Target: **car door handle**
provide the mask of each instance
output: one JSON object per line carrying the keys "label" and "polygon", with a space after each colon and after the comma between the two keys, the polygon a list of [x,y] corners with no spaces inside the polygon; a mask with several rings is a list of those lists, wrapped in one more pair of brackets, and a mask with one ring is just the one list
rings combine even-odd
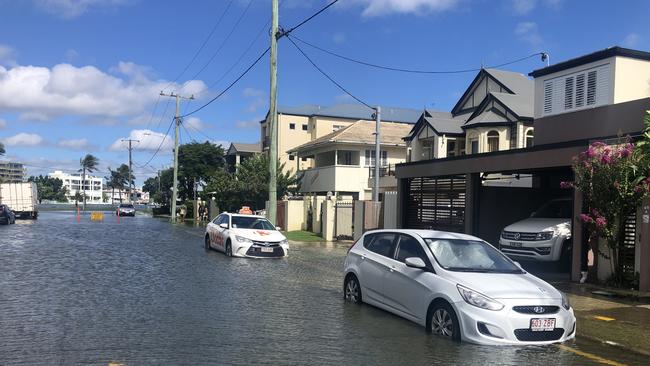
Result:
{"label": "car door handle", "polygon": [[363,254],[361,257],[362,260],[365,260],[366,258],[365,254],[364,256]]}

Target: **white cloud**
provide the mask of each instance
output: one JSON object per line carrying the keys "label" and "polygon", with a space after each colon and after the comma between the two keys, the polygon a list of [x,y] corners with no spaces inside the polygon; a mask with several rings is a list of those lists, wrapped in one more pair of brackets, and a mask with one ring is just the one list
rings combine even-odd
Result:
{"label": "white cloud", "polygon": [[11,47],[7,45],[1,44],[0,45],[0,65],[7,65],[12,66],[16,64],[15,57],[15,50]]}
{"label": "white cloud", "polygon": [[2,140],[5,145],[10,146],[24,146],[29,147],[41,145],[45,142],[40,135],[36,134],[28,133],[19,133],[15,135]]}
{"label": "white cloud", "polygon": [[529,44],[534,47],[540,46],[543,42],[543,39],[539,33],[538,27],[535,22],[521,22],[517,24],[514,32],[519,38],[521,40]]}
{"label": "white cloud", "polygon": [[258,129],[260,124],[259,122],[265,118],[263,117],[259,117],[248,120],[237,121],[235,124],[236,128],[243,129]]}
{"label": "white cloud", "polygon": [[623,46],[631,48],[638,46],[642,39],[640,35],[636,33],[630,33],[624,38],[622,42]]}
{"label": "white cloud", "polygon": [[264,93],[262,90],[254,88],[248,87],[242,91],[243,96],[248,98],[249,97],[259,97],[264,95]]}
{"label": "white cloud", "polygon": [[362,16],[369,17],[387,15],[393,13],[397,13],[406,14],[410,13],[419,14],[431,12],[438,12],[448,10],[454,7],[460,0],[349,0],[350,3],[359,5],[363,7]]}
{"label": "white cloud", "polygon": [[[32,66],[17,66],[8,69],[0,65],[0,108],[27,114],[26,119],[38,115],[37,121],[64,115],[79,115],[109,117],[135,116],[150,113],[149,108],[157,100],[160,90],[168,86],[177,90],[181,86],[162,80],[153,80],[147,77],[146,68],[130,63],[120,63],[114,70],[124,77],[109,74],[92,66],[76,67],[69,64],[59,64],[51,68]],[[207,89],[203,81],[193,80],[182,86],[191,94]]]}
{"label": "white cloud", "polygon": [[94,149],[94,147],[90,144],[86,138],[80,139],[63,139],[58,141],[57,146],[63,148],[74,150],[85,151]]}
{"label": "white cloud", "polygon": [[160,152],[170,152],[173,148],[173,138],[164,134],[145,129],[141,130],[132,130],[128,137],[120,138],[115,141],[109,148],[109,150],[116,151],[122,151],[127,149],[128,143],[122,140],[127,139],[140,140],[132,146],[134,150],[143,150],[156,151],[160,146]]}
{"label": "white cloud", "polygon": [[512,11],[516,14],[518,15],[522,15],[527,14],[535,8],[537,0],[510,0],[510,3],[512,7]]}
{"label": "white cloud", "polygon": [[2,129],[6,128],[7,124],[6,120],[0,118],[0,129]]}
{"label": "white cloud", "polygon": [[67,49],[65,53],[65,58],[68,62],[72,62],[77,60],[79,56],[79,52],[77,50],[73,49]]}
{"label": "white cloud", "polygon": [[131,0],[33,0],[33,1],[37,8],[65,19],[69,19],[77,17],[89,11],[100,8],[107,9],[111,9],[134,2]]}
{"label": "white cloud", "polygon": [[246,112],[251,113],[255,113],[259,108],[266,107],[267,105],[266,93],[261,90],[253,88],[245,88],[242,93],[244,97],[251,100],[245,109]]}
{"label": "white cloud", "polygon": [[200,118],[194,117],[189,117],[185,119],[184,119],[182,123],[188,128],[199,131],[204,129],[206,125],[202,122]]}

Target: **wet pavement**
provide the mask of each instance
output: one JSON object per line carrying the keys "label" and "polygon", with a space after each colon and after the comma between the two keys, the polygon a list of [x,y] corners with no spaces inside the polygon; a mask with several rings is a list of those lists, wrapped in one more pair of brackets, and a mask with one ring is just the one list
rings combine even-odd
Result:
{"label": "wet pavement", "polygon": [[44,212],[37,221],[18,221],[16,225],[0,227],[0,365],[56,365],[117,363],[126,365],[175,364],[364,365],[540,365],[645,364],[646,357],[581,338],[560,346],[514,347],[488,347],[454,343],[427,334],[422,327],[375,308],[345,303],[342,299],[342,264],[348,245],[317,243],[292,243],[290,257],[277,260],[232,259],[213,251],[205,252],[202,241],[203,229],[184,225],[171,225],[164,221],[145,216],[118,219],[107,213],[104,222],[91,222],[89,215],[84,215],[78,223],[72,213]]}

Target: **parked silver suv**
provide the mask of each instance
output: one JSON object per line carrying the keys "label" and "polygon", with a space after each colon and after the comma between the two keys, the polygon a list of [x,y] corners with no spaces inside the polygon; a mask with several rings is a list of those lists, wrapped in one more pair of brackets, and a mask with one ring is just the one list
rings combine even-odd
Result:
{"label": "parked silver suv", "polygon": [[504,228],[501,234],[499,243],[501,251],[513,259],[522,260],[549,261],[558,261],[564,256],[566,257],[571,248],[571,235],[572,199],[556,199],[547,203],[531,214],[529,218],[516,222]]}

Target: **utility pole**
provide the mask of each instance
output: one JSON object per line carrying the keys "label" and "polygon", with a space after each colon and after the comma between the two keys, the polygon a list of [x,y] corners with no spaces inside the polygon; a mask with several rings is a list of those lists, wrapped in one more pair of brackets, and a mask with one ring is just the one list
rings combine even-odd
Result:
{"label": "utility pole", "polygon": [[381,153],[380,148],[380,141],[381,137],[380,133],[381,115],[381,107],[377,106],[375,109],[376,129],[375,134],[375,158],[374,175],[373,198],[373,202],[379,202],[379,182]]}
{"label": "utility pole", "polygon": [[161,91],[160,96],[172,97],[176,99],[175,126],[174,151],[173,172],[172,197],[171,208],[171,222],[174,223],[176,222],[176,207],[178,187],[178,160],[179,140],[180,126],[181,122],[180,111],[180,103],[181,99],[193,100],[194,96],[185,97],[174,93],[166,94]]}
{"label": "utility pole", "polygon": [[267,219],[274,225],[276,225],[277,196],[277,162],[278,158],[277,143],[277,130],[278,132],[277,119],[277,47],[278,19],[279,15],[278,0],[272,0],[272,21],[271,36],[270,59],[270,87],[269,126],[270,136],[269,159],[269,171],[270,175],[269,186],[269,205],[267,215]]}
{"label": "utility pole", "polygon": [[[134,186],[133,182],[132,165],[132,142],[140,142],[139,140],[131,139],[123,139],[120,141],[124,142],[128,142],[129,160],[129,182],[128,180],[129,188],[129,203],[133,203],[133,190]],[[133,184],[133,189],[132,187]]]}

